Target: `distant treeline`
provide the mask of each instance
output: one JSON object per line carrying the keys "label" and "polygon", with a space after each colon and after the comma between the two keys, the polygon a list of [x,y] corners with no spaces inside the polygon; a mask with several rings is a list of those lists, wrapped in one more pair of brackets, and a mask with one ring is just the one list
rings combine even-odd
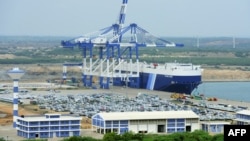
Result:
{"label": "distant treeline", "polygon": [[[202,65],[210,65],[217,66],[221,65],[232,66],[250,66],[250,38],[235,38],[235,47],[234,49],[232,43],[232,38],[222,37],[220,38],[199,38],[199,47],[196,46],[196,38],[165,38],[178,43],[183,43],[186,45],[181,48],[169,48],[147,47],[148,48],[140,47],[139,50],[139,57],[140,61],[144,61],[148,63],[160,63],[171,62],[190,63]],[[21,36],[1,36],[0,41],[0,56],[8,54],[14,56],[10,57],[4,57],[0,58],[0,64],[30,64],[53,63],[76,62],[82,62],[82,51],[77,46],[73,49],[67,49],[60,47],[61,40],[72,39],[69,37],[43,37]],[[95,48],[93,53],[95,60],[98,56],[98,50],[99,49]],[[123,54],[122,58],[126,59],[127,54]]]}

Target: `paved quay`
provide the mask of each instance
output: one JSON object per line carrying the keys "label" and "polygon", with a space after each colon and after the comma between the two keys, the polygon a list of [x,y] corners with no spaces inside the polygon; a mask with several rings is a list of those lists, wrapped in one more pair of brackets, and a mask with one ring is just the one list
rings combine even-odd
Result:
{"label": "paved quay", "polygon": [[[169,99],[173,93],[166,92],[160,91],[151,90],[139,89],[130,88],[120,87],[112,87],[109,89],[89,89],[71,90],[56,90],[56,92],[55,94],[59,95],[78,94],[92,94],[109,93],[118,94],[129,97],[129,98],[133,98],[139,94],[137,93],[146,94],[150,94],[159,96],[160,98]],[[247,108],[250,109],[250,102],[246,102],[230,100],[226,99],[218,99],[217,97],[217,101],[206,101],[207,104],[225,104],[235,106],[249,107]],[[47,94],[51,93],[48,91],[32,91],[31,94],[36,95],[40,95]],[[198,100],[192,100],[192,102],[196,103],[200,103],[202,101]]]}

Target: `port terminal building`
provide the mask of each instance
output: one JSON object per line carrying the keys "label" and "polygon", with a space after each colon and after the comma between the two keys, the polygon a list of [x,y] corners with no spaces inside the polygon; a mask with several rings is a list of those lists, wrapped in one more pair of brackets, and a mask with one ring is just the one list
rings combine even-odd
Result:
{"label": "port terminal building", "polygon": [[17,131],[17,135],[26,138],[30,139],[39,138],[46,138],[61,137],[80,136],[80,126],[82,118],[83,117],[71,115],[51,114],[46,114],[42,116],[41,115],[33,116],[23,116],[17,117],[17,128],[16,126]]}
{"label": "port terminal building", "polygon": [[200,129],[199,116],[192,111],[191,110],[189,111],[163,111],[141,112],[125,112],[103,113],[98,113],[92,116],[92,129],[93,131],[98,133],[105,134],[111,132],[115,132],[118,134],[122,134],[126,132],[131,131],[135,133],[170,133],[192,131]]}
{"label": "port terminal building", "polygon": [[243,110],[236,112],[236,118],[234,120],[235,124],[240,125],[250,125],[250,110]]}
{"label": "port terminal building", "polygon": [[224,133],[224,125],[229,125],[232,123],[225,121],[203,121],[205,122],[201,122],[201,130],[211,133],[215,134]]}

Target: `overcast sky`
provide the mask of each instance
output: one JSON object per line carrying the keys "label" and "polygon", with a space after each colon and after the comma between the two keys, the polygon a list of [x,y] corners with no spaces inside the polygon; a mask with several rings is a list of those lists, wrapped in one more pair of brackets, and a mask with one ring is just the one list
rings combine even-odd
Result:
{"label": "overcast sky", "polygon": [[[154,35],[158,36],[177,37],[211,37],[215,36],[218,37],[222,36],[231,37],[250,37],[250,0],[128,0],[125,25],[132,23],[136,23],[141,27],[145,29]],[[42,36],[46,35],[53,36],[78,36],[98,30],[111,25],[116,22],[121,6],[122,0],[0,0],[0,35],[35,35]]]}

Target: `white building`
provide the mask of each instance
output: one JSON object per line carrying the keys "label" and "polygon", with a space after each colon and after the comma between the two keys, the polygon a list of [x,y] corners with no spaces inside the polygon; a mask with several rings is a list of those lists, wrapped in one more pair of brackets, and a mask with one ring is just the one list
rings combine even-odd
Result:
{"label": "white building", "polygon": [[60,137],[79,136],[80,134],[80,126],[82,118],[83,117],[77,116],[68,115],[54,114],[46,114],[43,116],[39,116],[41,115],[35,116],[22,116],[17,118],[17,135],[22,137],[31,139],[32,138],[47,138]]}
{"label": "white building", "polygon": [[192,111],[155,111],[151,112],[125,112],[103,113],[99,113],[92,116],[92,130],[103,134],[110,132],[117,132],[118,134],[122,134],[126,132],[131,131],[135,133],[168,133],[181,132],[198,130],[200,129],[199,116]]}
{"label": "white building", "polygon": [[224,125],[228,125],[232,124],[230,122],[222,121],[204,121],[206,122],[201,122],[201,129],[204,131],[211,133],[216,133],[214,134],[220,133],[224,133]]}
{"label": "white building", "polygon": [[237,125],[250,125],[250,110],[244,110],[236,112],[236,119],[233,120],[235,121]]}

